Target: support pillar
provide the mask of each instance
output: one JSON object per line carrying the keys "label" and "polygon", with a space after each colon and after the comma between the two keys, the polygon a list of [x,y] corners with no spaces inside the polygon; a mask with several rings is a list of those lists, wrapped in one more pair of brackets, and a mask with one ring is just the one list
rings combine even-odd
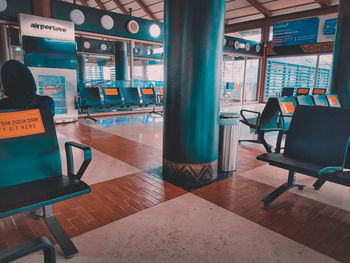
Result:
{"label": "support pillar", "polygon": [[225,0],[165,0],[165,83],[166,87],[165,98],[164,125],[163,152],[163,177],[193,187],[204,185],[216,179],[217,175],[218,143],[218,134],[219,128],[218,123],[223,52],[224,21],[225,9]]}
{"label": "support pillar", "polygon": [[0,69],[2,65],[3,64],[8,60],[10,59],[9,48],[9,42],[6,25],[0,25]]}
{"label": "support pillar", "polygon": [[32,0],[32,11],[33,15],[50,18],[52,17],[51,10],[51,0]]}
{"label": "support pillar", "polygon": [[115,42],[115,70],[116,80],[127,80],[128,78],[128,65],[127,46],[127,42],[122,41],[119,41]]}
{"label": "support pillar", "polygon": [[342,105],[343,106],[350,107],[350,48],[349,50],[350,42],[350,0],[339,0],[339,5],[338,20],[336,37],[334,49],[333,67],[332,74],[332,80],[329,94],[337,94]]}

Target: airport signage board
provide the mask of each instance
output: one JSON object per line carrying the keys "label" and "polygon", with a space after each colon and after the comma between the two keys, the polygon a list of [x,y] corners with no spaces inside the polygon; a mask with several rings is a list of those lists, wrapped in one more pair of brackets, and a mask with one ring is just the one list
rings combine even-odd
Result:
{"label": "airport signage board", "polygon": [[334,41],[336,32],[337,20],[337,14],[330,14],[330,15],[290,21],[285,22],[277,23],[273,25],[273,40],[272,42],[273,46],[283,46],[298,45],[315,43],[326,42]]}
{"label": "airport signage board", "polygon": [[273,25],[273,46],[280,46],[297,45],[311,43],[316,43],[318,38],[318,34],[319,26],[320,21],[318,17],[309,18],[305,19],[289,21],[285,22],[277,23]]}
{"label": "airport signage board", "polygon": [[75,41],[75,34],[74,23],[72,22],[65,21],[54,19],[36,16],[24,14],[19,14],[21,36],[29,36],[62,40],[71,41]]}

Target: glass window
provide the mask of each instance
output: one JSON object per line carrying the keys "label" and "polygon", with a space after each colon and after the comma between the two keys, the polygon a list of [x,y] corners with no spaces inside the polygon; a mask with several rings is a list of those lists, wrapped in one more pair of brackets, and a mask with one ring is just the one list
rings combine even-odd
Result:
{"label": "glass window", "polygon": [[266,101],[269,97],[278,96],[281,92],[283,87],[306,88],[310,88],[311,91],[314,87],[315,81],[316,68],[317,56],[303,56],[293,57],[273,58],[269,58],[267,62],[266,80],[265,87],[265,94],[264,98]]}
{"label": "glass window", "polygon": [[114,56],[110,55],[96,55],[84,54],[84,79],[85,81],[96,82],[108,81],[115,80],[115,73]]}
{"label": "glass window", "polygon": [[330,85],[331,73],[332,63],[333,59],[333,55],[331,54],[327,55],[320,55],[319,58],[319,63],[317,75],[317,79],[316,86],[317,88],[328,89],[329,85]]}
{"label": "glass window", "polygon": [[247,58],[246,65],[245,83],[244,86],[244,101],[247,102],[253,102],[257,101],[258,91],[258,81],[259,75],[260,59],[256,58]]}
{"label": "glass window", "polygon": [[261,40],[261,30],[260,28],[258,29],[249,30],[238,32],[229,33],[225,34],[225,35],[239,38],[249,40],[260,42]]}

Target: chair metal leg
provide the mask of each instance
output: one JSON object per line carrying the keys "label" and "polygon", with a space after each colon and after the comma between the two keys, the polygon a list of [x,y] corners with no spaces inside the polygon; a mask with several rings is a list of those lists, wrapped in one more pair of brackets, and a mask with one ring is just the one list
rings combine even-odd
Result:
{"label": "chair metal leg", "polygon": [[276,144],[276,152],[279,153],[280,153],[281,149],[281,147],[283,136],[283,131],[279,131]]}
{"label": "chair metal leg", "polygon": [[295,172],[291,171],[289,171],[288,179],[287,183],[286,183],[282,185],[267,196],[262,200],[262,201],[266,207],[267,206],[273,201],[279,197],[280,195],[294,187],[298,187],[299,190],[303,190],[305,185],[295,184]]}
{"label": "chair metal leg", "polygon": [[78,251],[68,235],[66,233],[61,225],[57,219],[53,214],[52,209],[52,205],[43,207],[44,214],[43,218],[47,226],[62,250],[66,259],[69,259],[73,257]]}
{"label": "chair metal leg", "polygon": [[313,184],[314,189],[316,190],[320,190],[322,186],[323,186],[326,181],[327,180],[319,179]]}
{"label": "chair metal leg", "polygon": [[86,115],[85,120],[89,119],[95,122],[96,123],[97,123],[97,119],[96,119],[92,117],[91,117],[89,113],[87,113],[87,117]]}

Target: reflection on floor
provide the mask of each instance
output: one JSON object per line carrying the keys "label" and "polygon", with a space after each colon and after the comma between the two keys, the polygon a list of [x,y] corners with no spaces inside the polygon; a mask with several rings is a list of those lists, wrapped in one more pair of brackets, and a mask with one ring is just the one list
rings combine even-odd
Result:
{"label": "reflection on floor", "polygon": [[[293,190],[283,195],[267,208],[262,205],[261,199],[288,178],[285,171],[270,167],[256,160],[256,156],[264,151],[263,146],[246,143],[239,146],[238,151],[237,170],[234,176],[201,188],[189,193],[146,172],[162,165],[162,118],[151,118],[148,114],[116,117],[100,118],[96,124],[82,120],[75,123],[57,125],[61,150],[64,142],[70,140],[77,141],[90,146],[93,152],[93,161],[84,177],[85,181],[92,186],[92,193],[54,205],[54,212],[65,229],[72,238],[81,252],[68,262],[335,262],[337,260],[350,263],[350,197],[346,188],[328,183],[318,192],[311,190],[312,179],[299,174],[297,180],[307,185],[304,191]],[[0,220],[0,250],[13,246],[37,236],[46,235],[53,241],[44,224],[39,220],[33,220],[29,214],[20,214]],[[40,253],[22,259],[17,262],[41,262]],[[60,249],[56,248],[58,262],[67,262],[62,256]],[[246,128],[241,127],[242,136],[252,136]],[[82,156],[77,152],[76,164],[82,161]],[[65,159],[62,151],[63,171],[65,171]]]}

